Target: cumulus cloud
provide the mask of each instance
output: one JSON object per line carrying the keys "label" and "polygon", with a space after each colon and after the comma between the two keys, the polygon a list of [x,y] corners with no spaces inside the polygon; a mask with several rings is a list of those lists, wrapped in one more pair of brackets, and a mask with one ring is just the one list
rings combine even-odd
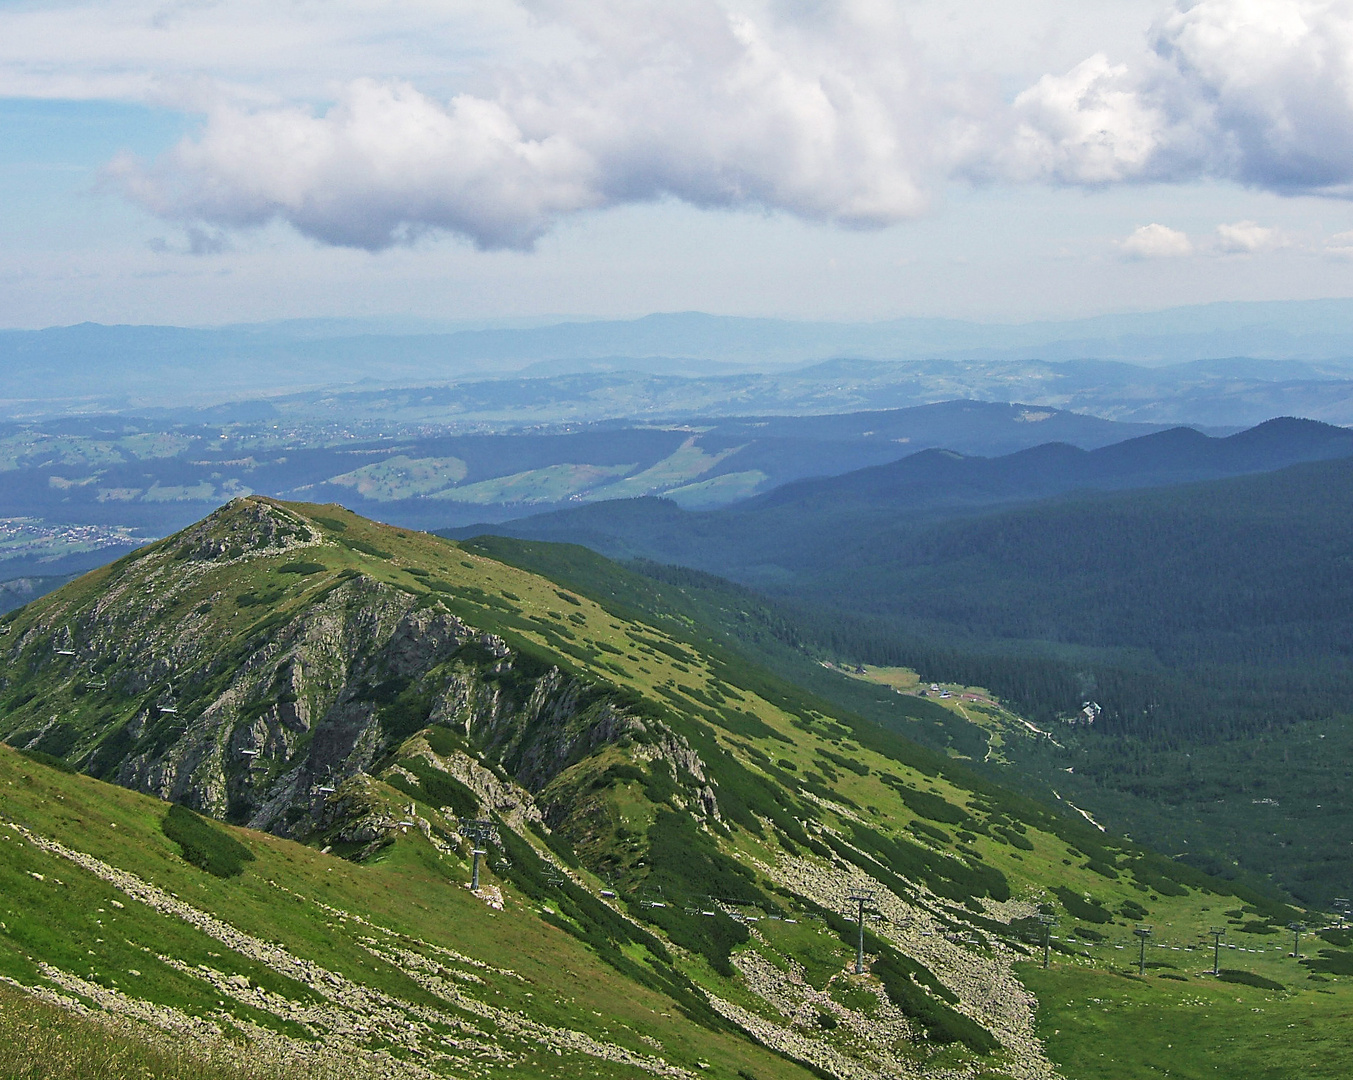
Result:
{"label": "cumulus cloud", "polygon": [[1119,246],[1127,258],[1144,260],[1187,256],[1193,253],[1193,244],[1186,233],[1157,223],[1151,223],[1137,228]]}
{"label": "cumulus cloud", "polygon": [[1047,75],[1016,97],[1013,107],[1017,123],[1010,147],[997,153],[1008,173],[1018,179],[1044,179],[1069,184],[1104,184],[1138,177],[1149,168],[1160,147],[1161,133],[1168,123],[1165,115],[1136,89],[1134,77],[1126,65],[1112,65],[1103,54],[1096,54],[1061,76]]}
{"label": "cumulus cloud", "polygon": [[1286,246],[1286,237],[1277,229],[1261,226],[1255,222],[1246,220],[1234,223],[1224,223],[1217,226],[1215,245],[1218,251],[1229,254],[1247,254],[1271,250]]}
{"label": "cumulus cloud", "polygon": [[[1003,99],[978,71],[926,72],[927,50],[910,40],[904,5],[869,0],[518,0],[493,15],[512,45],[469,77],[438,76],[433,45],[418,53],[403,77],[334,78],[315,91],[326,63],[308,60],[312,88],[261,91],[240,73],[253,53],[237,30],[227,41],[234,82],[192,92],[205,117],[201,130],[153,162],[122,156],[107,174],[132,199],[167,220],[216,232],[282,221],[322,243],[377,250],[439,230],[459,234],[484,249],[527,249],[567,215],[669,197],[701,207],[765,210],[845,227],[882,227],[924,213],[934,193],[953,177],[1080,186],[1223,179],[1278,192],[1353,197],[1353,0],[1180,0],[1149,28],[1141,54],[1104,49],[1068,69],[1021,80],[1024,90]],[[450,38],[472,5],[403,0],[391,5],[392,36],[407,44],[422,19]],[[1282,238],[1240,221],[1199,242],[1203,250],[1238,253],[1279,247]],[[350,57],[348,39],[380,38],[363,30],[344,35],[342,18],[376,18],[370,6],[334,0],[343,17],[327,21],[325,55]],[[16,24],[33,40],[52,40],[49,12],[32,11]],[[1171,246],[1158,233],[1125,240],[1123,251],[1139,258]],[[123,27],[120,39],[150,55],[159,38]],[[205,18],[231,4],[172,8],[173,18]],[[304,50],[300,28],[278,35],[288,59]],[[145,81],[144,74],[106,62],[100,77]],[[364,70],[404,71],[398,63],[382,61]],[[113,20],[122,6],[104,3],[97,9]],[[0,32],[0,87],[8,53]],[[263,0],[233,0],[263,13]]]}
{"label": "cumulus cloud", "polygon": [[924,210],[937,137],[903,24],[885,4],[784,5],[755,18],[715,0],[679,4],[534,0],[533,14],[569,32],[575,45],[571,59],[516,67],[491,94],[459,94],[441,101],[401,81],[364,79],[349,82],[325,110],[294,106],[249,107],[224,101],[211,109],[202,131],[154,163],[123,156],[108,171],[130,197],[164,218],[234,229],[281,219],[321,242],[376,250],[438,229],[459,233],[483,248],[528,248],[564,214],[671,196],[702,207],[759,207],[850,227],[884,226]]}
{"label": "cumulus cloud", "polygon": [[1062,183],[1093,184],[1120,181],[1180,181],[1212,176],[1284,193],[1353,194],[1353,0],[1180,0],[1180,5],[1151,28],[1151,59],[1133,68],[1095,56],[1064,75],[1046,76],[1015,99],[1014,137],[995,157],[1011,176]]}

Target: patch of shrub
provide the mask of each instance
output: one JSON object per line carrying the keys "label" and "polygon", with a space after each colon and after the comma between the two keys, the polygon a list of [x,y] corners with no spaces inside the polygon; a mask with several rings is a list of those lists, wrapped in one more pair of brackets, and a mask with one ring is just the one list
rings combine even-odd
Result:
{"label": "patch of shrub", "polygon": [[80,738],[80,731],[73,724],[62,723],[51,725],[33,747],[34,751],[39,751],[57,758],[62,758],[72,750]]}
{"label": "patch of shrub", "polygon": [[325,571],[327,568],[324,564],[306,561],[294,561],[282,565],[277,568],[279,573],[306,576]]}
{"label": "patch of shrub", "polygon": [[821,752],[824,757],[838,766],[861,776],[868,775],[870,771],[869,766],[855,759],[836,754],[824,749]]}
{"label": "patch of shrub", "polygon": [[1080,921],[1102,924],[1112,921],[1112,913],[1099,902],[1088,900],[1066,886],[1056,886],[1052,890],[1069,914]]}
{"label": "patch of shrub", "polygon": [[655,650],[674,660],[688,663],[696,663],[697,659],[694,654],[674,644],[655,638],[650,638],[634,632],[626,631],[628,637],[637,643]]}
{"label": "patch of shrub", "polygon": [[1034,844],[1025,837],[1022,833],[1006,827],[997,827],[993,829],[993,833],[998,833],[1011,845],[1021,850],[1030,851],[1034,850]]}
{"label": "patch of shrub", "polygon": [[1321,949],[1318,958],[1305,959],[1300,962],[1312,972],[1320,972],[1336,975],[1353,975],[1353,953],[1341,952],[1330,949]]}
{"label": "patch of shrub", "polygon": [[715,841],[698,829],[691,815],[660,809],[648,830],[649,856],[652,868],[647,882],[661,888],[664,895],[682,901],[699,901],[708,896],[758,905],[774,911],[775,905],[761,893],[751,872],[720,849]]}
{"label": "patch of shrub", "polygon": [[1245,985],[1266,990],[1281,991],[1287,989],[1284,985],[1251,972],[1233,969],[1222,969],[1217,977],[1220,981]]}
{"label": "patch of shrub", "polygon": [[354,538],[345,538],[340,541],[348,549],[371,556],[383,559],[392,559],[392,554],[369,542]]}
{"label": "patch of shrub", "polygon": [[906,827],[909,831],[934,841],[947,844],[951,842],[951,837],[941,829],[929,825],[922,821],[917,820],[909,823]]}
{"label": "patch of shrub", "polygon": [[932,793],[920,791],[894,775],[885,773],[880,775],[880,779],[894,789],[909,810],[921,817],[947,824],[960,825],[967,824],[972,817],[963,809]]}
{"label": "patch of shrub", "polygon": [[731,951],[749,940],[749,932],[745,926],[722,911],[717,911],[713,917],[688,913],[680,908],[670,906],[663,908],[637,908],[633,914],[663,929],[674,944],[703,956],[714,970],[726,978],[733,978],[737,973],[731,962]]}
{"label": "patch of shrub", "polygon": [[250,591],[237,595],[236,600],[237,606],[241,608],[274,604],[285,595],[285,589],[280,587],[258,591]]}
{"label": "patch of shrub", "polygon": [[717,718],[715,722],[733,734],[749,738],[767,738],[791,744],[793,741],[765,723],[751,712],[738,710],[715,704],[714,713]]}
{"label": "patch of shrub", "polygon": [[965,1015],[929,994],[913,980],[913,973],[903,957],[890,947],[884,946],[882,953],[872,965],[872,973],[879,978],[890,1001],[909,1017],[919,1023],[934,1043],[961,1043],[977,1053],[984,1054],[999,1048],[999,1043],[987,1030]]}
{"label": "patch of shrub", "polygon": [[476,817],[479,813],[479,800],[472,790],[462,783],[430,766],[424,760],[411,760],[399,763],[418,777],[421,792],[414,797],[421,797],[435,807],[450,807],[458,817]]}
{"label": "patch of shrub", "polygon": [[435,725],[426,729],[424,737],[433,751],[440,756],[450,756],[463,747],[463,741],[462,737],[449,728],[441,725]]}
{"label": "patch of shrub", "polygon": [[229,835],[222,829],[182,805],[173,804],[160,825],[164,834],[179,846],[185,861],[220,878],[236,876],[242,873],[246,862],[253,861],[254,857],[247,847]]}
{"label": "patch of shrub", "polygon": [[69,764],[62,759],[53,755],[36,750],[20,749],[17,751],[24,757],[39,764],[47,766],[68,774],[73,774],[77,771]]}

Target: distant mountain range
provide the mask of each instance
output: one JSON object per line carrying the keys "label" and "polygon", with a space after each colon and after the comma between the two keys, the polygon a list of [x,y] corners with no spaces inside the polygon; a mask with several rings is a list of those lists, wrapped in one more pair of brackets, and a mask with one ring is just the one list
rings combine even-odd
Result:
{"label": "distant mountain range", "polygon": [[1282,417],[1225,438],[1212,437],[1184,428],[1166,430],[1087,451],[1064,443],[1048,443],[1001,457],[966,456],[950,450],[930,449],[890,463],[835,476],[796,481],[760,496],[717,510],[694,514],[662,499],[617,500],[542,514],[507,523],[453,530],[451,535],[466,536],[485,531],[531,539],[581,543],[610,556],[639,556],[696,567],[745,581],[779,582],[850,567],[880,543],[880,533],[914,530],[937,520],[1088,490],[1107,491],[1160,486],[1265,472],[1304,462],[1353,457],[1353,431],[1313,421]]}
{"label": "distant mountain range", "polygon": [[[661,493],[693,508],[722,505],[803,477],[841,473],[894,460],[919,448],[943,446],[974,454],[1003,453],[1055,439],[1092,448],[1154,430],[1151,425],[1123,424],[1059,410],[982,402],[949,402],[910,409],[807,417],[694,418],[673,423],[606,423],[555,429],[455,435],[422,432],[337,439],[331,425],[317,423],[306,430],[262,420],[231,422],[114,416],[63,418],[43,423],[0,425],[0,516],[126,526],[162,536],[236,495],[252,492],[342,502],[399,524],[423,528],[515,517],[527,512],[610,498]],[[103,557],[51,564],[54,551],[28,549],[29,562],[14,564],[12,545],[0,544],[0,574],[55,574],[93,568]]]}
{"label": "distant mountain range", "polygon": [[[1031,401],[1126,417],[1029,392],[1031,378],[1051,394],[1053,382],[1078,388],[1087,374],[1096,386],[1125,383],[1124,373],[1098,368],[1061,368],[1067,362],[1100,361],[1149,368],[1221,360],[1220,367],[1176,371],[1164,380],[1138,373],[1127,381],[1154,400],[1177,393],[1182,383],[1217,387],[1219,374],[1255,386],[1353,380],[1353,300],[1204,305],[1158,312],[1012,325],[912,318],[865,324],[810,322],[674,313],[621,321],[561,322],[550,325],[444,330],[422,323],[401,334],[396,323],[326,320],[211,329],[88,325],[0,332],[0,402],[13,416],[74,409],[216,404],[240,397],[367,383],[382,388],[511,376],[550,377],[622,373],[718,380],[737,373],[774,372],[835,359],[886,361],[892,397],[813,407],[792,404],[787,411],[827,411],[919,404],[960,397]],[[664,411],[711,412],[694,400],[664,403]],[[1255,422],[1199,415],[1167,419],[1211,423]],[[742,403],[733,412],[786,411]],[[1263,415],[1306,409],[1276,407],[1270,398]],[[639,415],[622,411],[585,416]]]}

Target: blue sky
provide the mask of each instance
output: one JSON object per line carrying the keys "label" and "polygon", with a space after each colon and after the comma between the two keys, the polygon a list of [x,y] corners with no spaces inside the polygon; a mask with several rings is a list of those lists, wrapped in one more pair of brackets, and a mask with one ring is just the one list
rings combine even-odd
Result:
{"label": "blue sky", "polygon": [[1226,300],[1353,296],[1353,3],[1288,0],[942,2],[865,0],[529,0],[525,2],[78,0],[0,3],[0,326],[39,326],[84,321],[207,324],[305,316],[408,314],[458,320],[537,315],[628,316],[666,309],[852,320],[928,314],[1015,321]]}

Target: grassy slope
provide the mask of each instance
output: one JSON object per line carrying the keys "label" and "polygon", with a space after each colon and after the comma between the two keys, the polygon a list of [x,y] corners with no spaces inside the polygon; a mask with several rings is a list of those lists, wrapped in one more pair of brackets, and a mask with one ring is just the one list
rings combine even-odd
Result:
{"label": "grassy slope", "polygon": [[[1351,1053],[1339,1027],[1350,1006],[1349,986],[1336,976],[1318,985],[1286,955],[1291,943],[1285,932],[1274,932],[1285,921],[1277,908],[1272,918],[1259,917],[1256,907],[1204,894],[1179,899],[1115,887],[1095,874],[1077,876],[1057,859],[1044,858],[1031,866],[1027,854],[1022,868],[1033,882],[1069,881],[1074,891],[1120,908],[1124,901],[1141,904],[1155,927],[1154,941],[1172,954],[1168,962],[1149,957],[1151,963],[1175,962],[1174,975],[1190,971],[1191,985],[1212,996],[1219,1024],[1234,1028],[1224,1038],[1226,1067],[1211,1075],[1243,1075],[1245,1064],[1257,1064],[1278,1032],[1250,1025],[1253,1008],[1275,1010],[1299,1026],[1283,1030],[1299,1057],[1305,1036],[1321,1040],[1327,1064],[1317,1075],[1342,1076]],[[1174,1008],[1182,983],[1155,978],[1145,987],[1121,975],[1130,968],[1135,919],[1119,916],[1109,925],[1067,919],[1053,936],[1065,940],[1067,929],[1081,926],[1103,936],[1103,941],[1078,943],[1074,960],[1068,951],[1053,954],[1053,973],[1024,968],[1027,983],[1040,997],[1039,1030],[1055,1060],[1073,1068],[1071,1076],[1111,1061],[1103,1075],[1117,1080],[1158,1075],[1158,1046],[1127,1037],[1122,1029],[1098,1023],[1073,1039],[1060,1037],[1063,1020],[1075,1016],[1075,1000],[1131,990],[1150,1014],[1163,1043],[1187,1041],[1196,1027],[1194,1013]],[[664,608],[681,614],[658,620],[670,632],[716,653],[723,648],[710,638],[711,630],[726,642],[739,628],[730,622],[721,634],[714,616],[724,615],[728,597],[707,598],[694,580],[689,588],[643,578],[576,547],[482,538],[471,545],[502,558],[542,570],[574,587],[603,597],[611,611],[652,618]],[[981,752],[1039,740],[1023,738],[1020,722],[1004,708],[961,702],[962,691],[985,695],[981,688],[949,686],[956,697],[944,702],[870,693],[870,682],[915,684],[899,672],[874,669],[859,680],[789,658],[763,633],[751,633],[738,642],[745,648],[759,640],[768,647],[758,655],[838,701],[850,700],[893,729],[926,737],[923,728],[936,728],[929,738],[958,756],[968,739],[953,717],[961,707],[982,728]],[[1219,984],[1195,976],[1209,967],[1205,932],[1211,925],[1227,926],[1230,949],[1222,966],[1254,971],[1302,992],[1276,995],[1241,985]],[[757,601],[750,595],[743,598],[749,616],[742,629],[756,625]]]}
{"label": "grassy slope", "polygon": [[[764,1076],[803,1076],[795,1067],[733,1036],[699,1027],[680,1015],[670,1000],[623,979],[568,935],[537,919],[518,896],[499,914],[449,878],[422,843],[401,844],[384,859],[361,867],[264,834],[232,829],[256,856],[240,878],[219,880],[185,863],[159,828],[165,804],[85,777],[65,775],[0,747],[0,784],[5,794],[5,817],[132,873],[244,932],[277,943],[337,974],[415,1004],[436,1004],[436,999],[362,944],[373,931],[357,917],[402,936],[450,949],[521,977],[484,973],[482,968],[458,965],[487,981],[469,990],[491,1004],[651,1054],[640,1033],[660,1041],[669,1060],[688,1069],[704,1059],[714,1075],[735,1076],[741,1068]],[[313,991],[226,947],[182,921],[166,917],[56,855],[40,852],[6,829],[0,842],[0,974],[28,986],[43,984],[38,962],[193,1016],[255,1023],[286,1032],[289,1025],[243,1001],[226,1001],[206,980],[172,969],[152,953],[238,975],[300,1004],[317,1000]],[[559,1062],[551,1047],[506,1038],[501,1041],[520,1055],[514,1070],[524,1076],[632,1075],[634,1070],[577,1054]]]}
{"label": "grassy slope", "polygon": [[1063,968],[1046,972],[1030,968],[1024,975],[1040,999],[1039,1030],[1055,1060],[1067,1063],[1067,1074],[1079,1080],[1131,1080],[1168,1075],[1193,1080],[1243,1077],[1247,1080],[1286,1080],[1297,1076],[1338,1080],[1353,1071],[1353,1048],[1346,1032],[1353,1007],[1346,987],[1327,986],[1293,992],[1275,992],[1195,977],[1184,983],[1152,977],[1143,982],[1127,976]]}
{"label": "grassy slope", "polygon": [[279,1077],[317,1079],[324,1074],[298,1063],[280,1068],[256,1062],[241,1061],[233,1054],[215,1052],[204,1044],[188,1044],[143,1030],[109,1022],[107,1017],[83,1014],[36,999],[23,992],[0,984],[0,1075],[10,1080],[121,1080],[132,1077],[162,1080],[275,1080]]}
{"label": "grassy slope", "polygon": [[[538,575],[430,536],[383,528],[331,507],[295,507],[344,541],[318,549],[330,576],[353,569],[448,602],[462,617],[664,707],[725,771],[721,797],[736,778],[779,791],[781,799],[834,835],[869,844],[909,842],[950,875],[998,871],[1016,898],[1048,899],[1051,886],[1062,888],[1063,933],[1078,925],[1107,939],[1098,945],[1066,946],[1076,972],[1122,967],[1115,943],[1128,940],[1135,919],[1150,919],[1165,945],[1190,946],[1208,925],[1226,919],[1236,941],[1272,942],[1272,934],[1254,933],[1285,912],[1249,904],[1134,847],[1003,792],[947,759],[833,709],[750,666],[676,616],[637,627],[611,598],[604,606]],[[292,951],[414,1002],[428,999],[403,972],[371,956],[350,924],[334,921],[314,900],[518,972],[528,983],[503,978],[487,987],[495,1002],[528,1011],[535,1019],[597,1033],[643,1051],[638,1032],[659,1040],[668,1059],[690,1068],[700,1056],[717,1075],[794,1076],[797,1068],[737,1038],[694,1025],[665,997],[635,984],[542,916],[550,905],[504,881],[509,911],[498,916],[454,884],[469,869],[410,834],[371,865],[355,866],[261,834],[243,833],[258,859],[237,879],[218,881],[184,864],[158,828],[162,806],[140,796],[36,766],[0,750],[7,812],[31,828],[132,871],[262,937],[284,940]],[[152,941],[193,963],[225,964],[209,940],[137,909],[109,912],[107,888],[12,840],[0,844],[8,875],[0,894],[26,903],[6,910],[0,972],[30,985],[41,975],[28,957],[48,958],[64,971],[126,984],[133,965],[166,1005],[206,1014],[218,999],[199,979],[154,963],[126,941]],[[645,781],[618,774],[599,793],[602,812],[628,829],[599,835],[592,857],[620,869],[636,916],[645,870],[623,851],[627,832],[652,833],[661,806]],[[836,932],[792,930],[783,924],[753,936],[744,947],[776,967],[841,973],[850,951]],[[738,827],[718,842],[746,866],[776,863],[793,847],[772,830]],[[721,975],[699,951],[675,951],[684,975],[748,1009],[765,1009],[740,979]],[[1004,933],[958,897],[921,897],[925,917],[962,934]],[[607,1070],[593,1058],[554,1061],[520,1045],[521,1067],[544,1076]],[[267,559],[252,563],[230,588],[274,589],[282,576]],[[68,603],[99,588],[97,574],[20,616],[39,619],[46,604]],[[287,585],[273,607],[299,603],[324,580],[320,574]],[[582,796],[608,768],[604,756],[567,778]],[[934,962],[918,929],[894,926],[887,936]],[[906,1053],[936,1063],[964,1060],[964,1054],[918,1047]],[[846,980],[830,990],[848,1000],[878,984]],[[244,607],[219,628],[235,634],[258,616]],[[232,958],[234,972],[264,983],[275,977]],[[115,942],[95,920],[106,916],[128,924]],[[1091,1051],[1054,1042],[1053,1053],[1073,1062]],[[811,913],[812,897],[789,897],[789,910]],[[237,1017],[275,1023],[242,1003]],[[1281,963],[1269,954],[1245,954],[1246,963]],[[718,703],[734,703],[743,720],[733,723]],[[757,887],[773,896],[775,884],[756,873]],[[276,992],[306,996],[303,989],[276,985]],[[1342,981],[1319,986],[1343,997]],[[1043,1008],[1057,1013],[1055,986]],[[843,883],[850,873],[819,866]],[[272,879],[304,899],[280,894]],[[835,806],[808,797],[822,790]]]}

